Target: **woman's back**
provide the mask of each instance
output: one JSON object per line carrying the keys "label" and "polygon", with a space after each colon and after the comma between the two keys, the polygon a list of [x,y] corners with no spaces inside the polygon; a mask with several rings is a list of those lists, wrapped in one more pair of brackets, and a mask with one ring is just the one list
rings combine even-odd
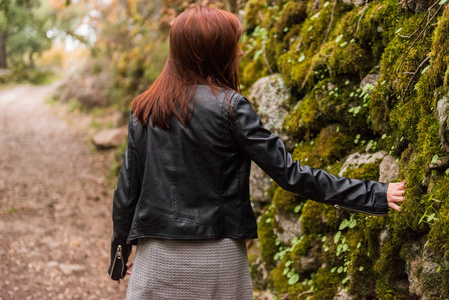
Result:
{"label": "woman's back", "polygon": [[143,126],[131,115],[132,132],[137,160],[136,170],[140,181],[140,193],[130,234],[128,240],[144,236],[159,236],[184,239],[193,238],[229,237],[244,238],[256,238],[256,221],[250,205],[248,184],[250,168],[250,159],[235,142],[232,132],[232,115],[229,104],[233,97],[240,95],[232,91],[217,89],[216,96],[209,86],[199,85],[192,100],[191,105],[194,113],[187,126],[183,126],[175,116],[170,119],[170,130],[166,131],[149,125]]}

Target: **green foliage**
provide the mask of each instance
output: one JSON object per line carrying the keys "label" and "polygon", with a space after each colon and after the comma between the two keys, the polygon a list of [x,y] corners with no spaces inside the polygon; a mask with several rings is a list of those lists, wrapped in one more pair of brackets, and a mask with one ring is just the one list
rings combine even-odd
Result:
{"label": "green foliage", "polygon": [[[54,12],[48,3],[44,1],[35,0],[13,1],[4,1],[0,7],[0,69],[4,69],[8,68],[13,73],[5,80],[10,81],[26,81],[39,84],[46,80],[50,75],[47,71],[39,70],[35,70],[35,57],[51,47],[51,40],[47,35],[47,31],[54,26],[55,17]],[[0,79],[0,82],[4,80]]]}
{"label": "green foliage", "polygon": [[274,268],[275,264],[274,256],[278,251],[276,243],[277,238],[273,230],[275,221],[274,214],[274,206],[270,204],[265,210],[260,219],[258,223],[258,237],[260,244],[261,257],[265,264],[267,269],[270,270]]}

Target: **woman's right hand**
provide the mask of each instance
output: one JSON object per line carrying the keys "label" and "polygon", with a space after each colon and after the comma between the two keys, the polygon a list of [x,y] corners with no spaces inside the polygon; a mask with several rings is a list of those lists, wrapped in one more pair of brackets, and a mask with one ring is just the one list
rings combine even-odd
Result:
{"label": "woman's right hand", "polygon": [[[128,275],[132,275],[131,274],[130,268],[133,266],[133,262],[132,262],[128,264],[127,267],[126,275],[124,276]],[[120,280],[117,281],[119,286],[120,283]]]}
{"label": "woman's right hand", "polygon": [[404,182],[399,182],[397,183],[389,183],[387,191],[387,199],[388,205],[389,207],[398,211],[401,211],[401,207],[396,203],[402,202],[404,199],[404,195],[403,197],[404,192],[405,184]]}

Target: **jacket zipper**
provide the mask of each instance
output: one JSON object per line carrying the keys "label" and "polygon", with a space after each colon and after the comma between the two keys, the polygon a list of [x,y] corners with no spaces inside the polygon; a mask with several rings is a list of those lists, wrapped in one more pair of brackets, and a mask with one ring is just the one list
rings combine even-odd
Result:
{"label": "jacket zipper", "polygon": [[121,260],[121,270],[120,277],[123,278],[122,276],[123,274],[124,266],[122,254],[122,246],[120,245],[118,245],[116,252],[111,269],[110,276],[111,279],[114,271],[116,261],[119,260]]}
{"label": "jacket zipper", "polygon": [[380,216],[385,215],[387,214],[381,213],[375,213],[365,212],[367,211],[352,208],[348,208],[348,207],[335,204],[334,207],[338,209],[343,209],[354,212],[360,212],[369,215],[376,216]]}

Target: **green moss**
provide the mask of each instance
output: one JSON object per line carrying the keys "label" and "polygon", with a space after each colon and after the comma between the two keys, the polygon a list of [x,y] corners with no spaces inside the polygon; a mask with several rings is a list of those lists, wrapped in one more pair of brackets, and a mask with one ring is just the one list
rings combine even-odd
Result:
{"label": "green moss", "polygon": [[285,259],[281,261],[277,267],[273,270],[273,283],[276,290],[278,294],[282,294],[287,292],[288,290],[288,279],[284,274],[285,264],[287,260],[287,258],[285,258]]}
{"label": "green moss", "polygon": [[365,180],[372,180],[377,181],[379,178],[379,171],[380,173],[379,166],[382,160],[378,159],[375,163],[362,164],[358,166],[356,167],[358,168],[348,168],[343,174],[344,177],[355,178]]}
{"label": "green moss", "polygon": [[246,2],[244,10],[244,26],[245,30],[247,33],[251,33],[254,29],[255,27],[260,25],[262,21],[261,15],[263,16],[264,11],[267,6],[266,0],[250,0]]}
{"label": "green moss", "polygon": [[310,200],[308,200],[302,209],[301,220],[302,227],[305,234],[319,234],[327,231],[334,228],[338,222],[337,218],[335,214],[335,208],[329,205]]}
{"label": "green moss", "polygon": [[320,133],[317,138],[317,144],[316,149],[319,155],[323,160],[326,165],[332,164],[346,155],[353,146],[353,138],[344,133],[342,128],[340,131],[340,126],[334,124],[322,129]]}
{"label": "green moss", "polygon": [[274,256],[278,251],[276,244],[276,240],[277,238],[273,230],[275,220],[274,217],[274,206],[269,206],[262,215],[258,223],[258,237],[260,244],[261,259],[265,262],[267,270],[273,269],[275,265]]}
{"label": "green moss", "polygon": [[[290,254],[290,257],[293,263],[293,267],[296,272],[301,276],[299,280],[308,278],[310,274],[318,269],[321,265],[320,261],[321,251],[321,243],[317,239],[316,235],[306,235],[300,240],[302,241],[295,245]],[[301,257],[307,257],[315,260],[316,264],[316,270],[308,270],[304,269],[302,262]]]}
{"label": "green moss", "polygon": [[337,272],[330,272],[330,270],[326,268],[322,268],[317,271],[313,284],[314,290],[313,295],[313,299],[333,299],[337,291],[342,279]]}
{"label": "green moss", "polygon": [[430,247],[441,257],[447,257],[449,261],[449,204],[447,200],[449,197],[449,176],[445,175],[434,187],[432,191],[433,196],[430,196],[425,204],[426,210],[426,216],[436,212],[436,216],[437,220],[432,221],[428,237]]}
{"label": "green moss", "polygon": [[[415,14],[401,10],[396,0],[378,0],[369,2],[366,9],[337,4],[329,34],[323,46],[332,11],[332,3],[301,2],[284,0],[270,8],[262,9],[262,17],[255,24],[264,30],[255,30],[247,41],[248,57],[243,59],[242,84],[247,87],[260,77],[268,74],[266,60],[273,70],[279,69],[292,91],[292,99],[297,101],[284,120],[283,128],[292,139],[298,141],[292,156],[303,164],[325,169],[335,174],[341,167],[340,160],[358,145],[353,142],[356,135],[361,134],[359,140],[378,139],[377,148],[401,157],[399,178],[406,181],[405,199],[400,213],[392,210],[387,217],[367,217],[359,215],[360,226],[344,232],[350,251],[337,256],[337,248],[332,239],[343,218],[350,218],[346,211],[337,216],[333,207],[308,200],[301,211],[301,222],[305,236],[291,252],[287,253],[273,273],[277,295],[287,293],[294,298],[302,292],[313,288],[313,299],[332,299],[340,286],[347,287],[354,298],[407,299],[411,297],[408,291],[404,257],[398,256],[404,245],[427,235],[430,247],[434,252],[434,260],[441,265],[441,283],[424,279],[420,282],[424,294],[436,290],[446,298],[449,274],[444,264],[444,256],[449,257],[449,205],[446,200],[449,195],[449,176],[442,171],[429,171],[428,166],[434,156],[448,156],[441,148],[438,135],[439,125],[435,111],[437,101],[449,90],[449,62],[449,6],[444,7],[443,16],[433,20],[436,26],[429,26],[424,36],[410,48],[415,38],[401,38],[398,33],[408,35],[414,32],[425,13]],[[319,254],[324,265],[315,274],[301,271],[300,257],[312,254],[317,235],[323,234],[329,239],[325,243],[327,251]],[[271,257],[271,268],[276,266],[271,256],[277,252],[274,215],[271,210],[271,220],[267,224],[264,216],[259,223],[268,238],[262,243]],[[343,175],[362,179],[377,180],[379,175],[379,161],[349,170]],[[273,190],[275,209],[290,211],[300,201],[293,195],[278,188]],[[373,71],[380,64],[381,78],[369,97],[359,90],[360,80],[369,72]],[[290,285],[283,272],[288,261],[300,277],[298,283]],[[437,219],[428,222],[419,220],[429,214],[432,198],[444,201],[433,207]],[[349,262],[347,272],[330,272],[333,268]],[[412,74],[427,56],[431,56],[408,85]],[[265,41],[265,52],[261,55],[262,41]],[[409,84],[406,97],[401,97]],[[351,279],[342,284],[347,275]],[[304,4],[308,5],[305,18]],[[380,234],[386,239],[381,242]]]}
{"label": "green moss", "polygon": [[405,272],[405,263],[398,255],[401,246],[395,243],[394,239],[390,238],[385,241],[385,242],[381,250],[381,255],[379,259],[376,263],[374,269],[378,276],[376,283],[377,298],[382,299],[408,299],[408,290],[400,288],[396,283],[407,280],[407,276]]}
{"label": "green moss", "polygon": [[351,74],[357,74],[359,78],[363,78],[371,69],[373,66],[373,60],[369,52],[358,44],[354,42],[346,41],[341,42],[333,47],[332,46],[332,51],[329,55],[328,63],[329,67],[335,73],[332,75],[337,76]]}
{"label": "green moss", "polygon": [[263,77],[268,75],[268,71],[261,58],[260,59],[254,60],[246,64],[241,75],[241,81],[243,85],[247,88],[249,88],[258,78]]}
{"label": "green moss", "polygon": [[282,39],[286,32],[288,32],[291,27],[295,25],[300,24],[306,19],[307,15],[306,11],[307,7],[307,2],[303,1],[297,2],[288,2],[283,6],[282,10],[279,15],[279,18],[275,25],[276,33],[278,39]]}
{"label": "green moss", "polygon": [[290,192],[283,189],[279,187],[274,193],[273,199],[273,203],[275,207],[276,211],[293,212],[295,207],[301,203],[304,199],[296,194]]}
{"label": "green moss", "polygon": [[376,276],[373,267],[373,260],[376,256],[375,254],[370,252],[369,242],[367,240],[363,229],[365,228],[362,220],[365,220],[365,216],[359,213],[356,218],[360,226],[357,227],[348,231],[346,235],[350,251],[349,256],[348,275],[351,279],[349,283],[349,290],[351,295],[355,295],[360,298],[369,297],[375,297],[376,295],[375,287],[376,281]]}

